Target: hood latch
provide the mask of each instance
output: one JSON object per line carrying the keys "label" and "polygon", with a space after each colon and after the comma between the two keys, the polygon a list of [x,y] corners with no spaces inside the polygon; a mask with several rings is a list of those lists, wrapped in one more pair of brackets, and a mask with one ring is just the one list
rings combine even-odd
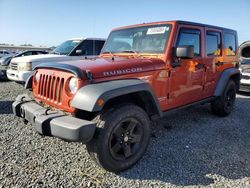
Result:
{"label": "hood latch", "polygon": [[87,78],[91,81],[93,80],[93,75],[90,70],[86,70],[86,74]]}

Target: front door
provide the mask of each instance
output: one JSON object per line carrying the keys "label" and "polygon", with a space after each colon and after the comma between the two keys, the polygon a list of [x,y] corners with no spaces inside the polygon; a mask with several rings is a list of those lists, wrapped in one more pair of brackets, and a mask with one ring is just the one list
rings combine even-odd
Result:
{"label": "front door", "polygon": [[194,58],[190,59],[181,59],[181,65],[172,69],[171,71],[169,91],[169,108],[173,108],[181,106],[200,100],[202,97],[202,92],[204,84],[204,74],[206,68],[203,61],[204,52],[203,51],[204,41],[200,39],[204,38],[204,28],[198,26],[186,27],[180,25],[178,30],[178,34],[176,38],[175,47],[186,45],[190,45],[194,46]]}

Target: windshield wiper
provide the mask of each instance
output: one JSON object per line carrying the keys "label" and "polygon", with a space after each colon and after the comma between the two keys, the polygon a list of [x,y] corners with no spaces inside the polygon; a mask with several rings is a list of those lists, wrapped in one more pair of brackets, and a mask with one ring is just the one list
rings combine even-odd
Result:
{"label": "windshield wiper", "polygon": [[136,56],[141,56],[137,51],[131,50],[123,50],[125,51],[120,51],[120,53],[132,53],[138,55]]}
{"label": "windshield wiper", "polygon": [[137,54],[139,53],[133,50],[125,50],[120,52],[127,53],[133,53]]}
{"label": "windshield wiper", "polygon": [[104,51],[106,52],[102,52],[102,54],[109,54],[113,56],[113,53],[109,51]]}

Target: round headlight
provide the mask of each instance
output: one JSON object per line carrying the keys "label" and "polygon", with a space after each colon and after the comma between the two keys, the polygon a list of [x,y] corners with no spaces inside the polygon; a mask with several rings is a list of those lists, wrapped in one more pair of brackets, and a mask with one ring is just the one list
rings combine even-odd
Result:
{"label": "round headlight", "polygon": [[36,83],[37,82],[39,82],[40,78],[40,74],[37,72],[35,76]]}
{"label": "round headlight", "polygon": [[70,79],[69,83],[69,87],[70,91],[72,94],[76,93],[76,92],[78,88],[78,79],[73,77],[73,78]]}

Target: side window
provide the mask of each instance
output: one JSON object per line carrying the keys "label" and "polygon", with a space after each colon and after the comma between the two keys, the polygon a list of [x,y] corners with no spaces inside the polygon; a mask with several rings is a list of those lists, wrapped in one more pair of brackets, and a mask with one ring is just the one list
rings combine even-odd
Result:
{"label": "side window", "polygon": [[96,40],[95,43],[94,47],[95,45],[95,54],[93,55],[99,55],[103,47],[105,41],[100,41]]}
{"label": "side window", "polygon": [[94,47],[94,41],[92,40],[86,40],[81,43],[83,44],[80,44],[79,48],[78,46],[76,50],[82,50],[82,53],[80,54],[76,54],[79,55],[93,55]]}
{"label": "side window", "polygon": [[221,55],[221,40],[220,33],[216,32],[212,32],[208,31],[206,34],[206,50],[207,56]]}
{"label": "side window", "polygon": [[22,57],[23,56],[27,56],[32,55],[32,52],[30,51],[28,52],[23,53]]}
{"label": "side window", "polygon": [[224,40],[225,54],[228,56],[236,55],[236,36],[233,34],[225,33],[224,36]]}
{"label": "side window", "polygon": [[201,36],[200,30],[192,29],[181,29],[180,32],[178,39],[177,46],[190,45],[194,46],[194,54],[195,56],[199,56],[201,55],[200,44],[200,34]]}
{"label": "side window", "polygon": [[40,51],[42,52],[36,52],[37,55],[46,54],[48,53],[44,52]]}

